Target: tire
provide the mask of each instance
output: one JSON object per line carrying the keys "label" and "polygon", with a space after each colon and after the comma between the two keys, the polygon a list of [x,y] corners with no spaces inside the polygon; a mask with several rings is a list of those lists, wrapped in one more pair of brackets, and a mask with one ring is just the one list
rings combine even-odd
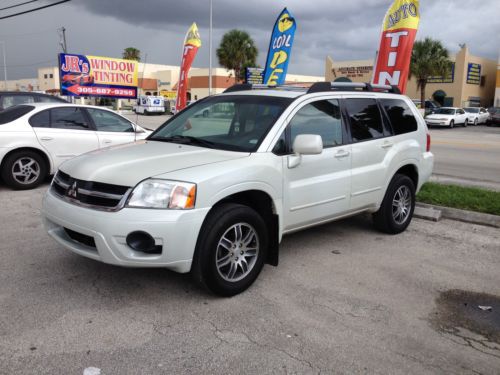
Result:
{"label": "tire", "polygon": [[449,128],[453,128],[454,126],[454,120],[451,120],[450,123]]}
{"label": "tire", "polygon": [[[262,269],[266,256],[268,244],[268,233],[266,223],[259,214],[248,206],[230,203],[226,203],[214,208],[209,214],[203,225],[199,235],[193,261],[192,270],[193,277],[201,286],[218,295],[228,297],[241,293],[245,290],[255,281]],[[239,255],[234,249],[240,248]],[[248,265],[246,270],[244,264]]]}
{"label": "tire", "polygon": [[463,125],[465,127],[469,126],[468,125],[468,119],[465,119]]}
{"label": "tire", "polygon": [[411,222],[415,206],[415,187],[413,182],[407,175],[396,174],[391,181],[389,185],[379,210],[373,214],[373,218],[374,226],[380,231],[391,234],[397,234],[403,232]]}
{"label": "tire", "polygon": [[6,158],[2,166],[1,175],[5,183],[10,187],[17,190],[25,190],[34,188],[44,181],[48,172],[48,167],[45,161],[38,153],[31,151],[20,151],[13,153]]}
{"label": "tire", "polygon": [[474,126],[478,126],[478,120],[477,117],[474,121]]}

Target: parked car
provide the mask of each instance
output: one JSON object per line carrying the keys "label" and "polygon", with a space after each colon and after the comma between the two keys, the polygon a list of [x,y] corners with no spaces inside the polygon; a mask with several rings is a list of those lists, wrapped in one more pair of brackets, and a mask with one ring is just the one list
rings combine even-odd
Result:
{"label": "parked car", "polygon": [[467,115],[467,120],[468,124],[477,125],[482,124],[486,124],[488,120],[489,116],[489,114],[485,108],[481,107],[465,107],[463,108]]}
{"label": "parked car", "polygon": [[[437,109],[441,107],[442,106],[438,103],[434,101],[430,100],[425,100],[425,115],[431,114],[435,112]],[[418,109],[422,108],[420,99],[412,99],[412,100]]]}
{"label": "parked car", "polygon": [[[280,240],[286,234],[363,212],[372,213],[375,226],[383,232],[395,234],[404,231],[412,219],[416,193],[429,178],[433,167],[433,155],[430,151],[430,136],[424,120],[410,99],[398,93],[392,87],[354,83],[350,85],[322,82],[305,89],[281,87],[273,89],[241,85],[232,86],[222,94],[199,100],[170,119],[143,142],[89,153],[68,161],[61,166],[44,198],[42,216],[46,230],[59,244],[80,255],[109,264],[134,267],[163,267],[179,272],[191,272],[199,283],[215,293],[226,296],[240,293],[253,283],[265,263],[277,265]],[[202,116],[207,109],[210,116]]]}
{"label": "parked car", "polygon": [[7,185],[15,189],[27,189],[34,188],[42,182],[48,174],[53,174],[64,161],[86,152],[114,145],[132,142],[138,139],[143,139],[150,133],[127,119],[107,109],[92,106],[57,103],[34,103],[32,104],[14,106],[0,112],[0,173],[3,180]]}
{"label": "parked car", "polygon": [[467,125],[467,115],[465,111],[461,108],[451,107],[442,107],[438,109],[433,113],[425,117],[425,120],[428,126],[446,126],[452,128],[456,125],[460,124],[466,127]]}
{"label": "parked car", "polygon": [[489,117],[488,115],[487,125],[490,126],[499,126],[500,124],[500,107],[491,107],[488,109]]}
{"label": "parked car", "polygon": [[0,111],[16,105],[23,104],[37,103],[41,102],[56,103],[68,103],[67,101],[57,96],[40,93],[30,92],[22,92],[0,91]]}

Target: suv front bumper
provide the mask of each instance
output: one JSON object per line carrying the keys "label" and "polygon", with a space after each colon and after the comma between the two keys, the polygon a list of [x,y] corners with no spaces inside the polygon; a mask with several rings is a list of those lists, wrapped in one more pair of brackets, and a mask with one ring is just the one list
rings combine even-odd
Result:
{"label": "suv front bumper", "polygon": [[[164,267],[182,273],[189,272],[199,232],[209,208],[189,210],[167,210],[124,208],[116,212],[106,212],[81,207],[71,204],[60,199],[48,191],[44,197],[41,211],[44,225],[49,235],[66,248],[80,255],[109,264],[132,267]],[[162,246],[162,254],[149,254],[133,250],[126,244],[126,236],[133,231],[143,231],[149,233],[155,240],[156,245]],[[65,228],[87,238],[93,239],[93,244],[86,241],[77,241],[70,236]]]}

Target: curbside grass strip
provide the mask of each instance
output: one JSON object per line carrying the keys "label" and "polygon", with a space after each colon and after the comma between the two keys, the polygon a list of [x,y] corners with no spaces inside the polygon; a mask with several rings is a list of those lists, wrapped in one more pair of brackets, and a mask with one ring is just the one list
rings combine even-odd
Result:
{"label": "curbside grass strip", "polygon": [[[497,228],[500,228],[500,216],[458,209],[440,206],[417,202],[416,207],[424,209],[429,209],[436,210],[441,212],[441,217],[445,218],[469,223],[489,226]],[[428,220],[437,221],[437,220],[428,219]],[[426,219],[428,218],[422,217]]]}

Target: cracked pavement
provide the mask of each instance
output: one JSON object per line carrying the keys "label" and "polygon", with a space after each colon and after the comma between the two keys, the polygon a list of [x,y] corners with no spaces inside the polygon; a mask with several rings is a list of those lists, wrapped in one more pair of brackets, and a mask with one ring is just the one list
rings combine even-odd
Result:
{"label": "cracked pavement", "polygon": [[243,294],[227,299],[217,298],[196,287],[189,277],[160,269],[126,269],[102,264],[66,251],[47,236],[41,225],[38,209],[46,184],[37,190],[14,192],[0,185],[0,255],[0,374],[83,374],[84,368],[101,368],[101,374],[235,374],[329,374],[333,373],[416,374],[497,374],[500,368],[499,345],[488,343],[488,349],[470,343],[484,343],[482,336],[459,329],[444,333],[435,329],[431,323],[438,294],[451,288],[500,295],[500,233],[497,229],[445,220],[436,223],[415,219],[405,233],[393,237],[373,231],[369,217],[361,216],[314,228],[285,237],[281,247],[280,266],[266,266],[255,284]]}

